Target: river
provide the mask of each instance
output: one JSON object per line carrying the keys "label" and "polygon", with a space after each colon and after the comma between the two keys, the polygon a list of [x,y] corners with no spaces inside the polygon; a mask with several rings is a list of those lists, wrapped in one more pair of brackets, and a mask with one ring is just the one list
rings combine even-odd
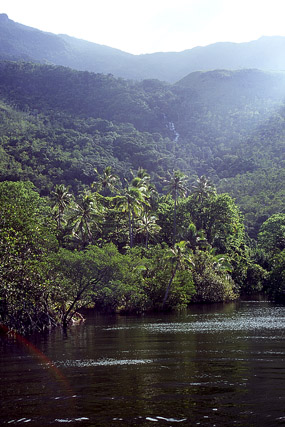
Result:
{"label": "river", "polygon": [[285,425],[285,356],[284,333],[285,307],[266,302],[250,301],[241,301],[227,304],[191,306],[186,312],[141,316],[104,316],[89,312],[85,323],[71,327],[66,334],[60,328],[44,335],[32,335],[28,340],[21,337],[0,337],[0,400],[0,425],[27,425],[44,426],[48,425],[91,426],[196,426],[272,426]]}

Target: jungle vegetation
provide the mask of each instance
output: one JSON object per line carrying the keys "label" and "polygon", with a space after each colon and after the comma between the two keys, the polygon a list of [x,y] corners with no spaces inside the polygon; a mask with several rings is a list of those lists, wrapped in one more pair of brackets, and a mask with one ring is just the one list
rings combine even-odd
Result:
{"label": "jungle vegetation", "polygon": [[242,293],[267,292],[269,296],[277,300],[284,300],[284,268],[285,214],[274,215],[264,222],[259,233],[257,247],[247,238],[239,209],[228,194],[218,194],[212,184],[202,175],[192,187],[186,187],[186,176],[179,170],[170,175],[163,195],[159,195],[145,170],[139,169],[130,181],[122,182],[108,166],[93,184],[75,197],[64,184],[56,185],[49,197],[40,196],[31,182],[3,181],[0,185],[0,272],[1,276],[0,309],[1,322],[14,330],[26,332],[48,328],[60,324],[67,326],[81,308],[90,307],[109,312],[139,313],[147,311],[166,310],[183,307],[192,302],[225,302],[238,298]]}
{"label": "jungle vegetation", "polygon": [[60,67],[27,63],[0,62],[0,71],[0,321],[11,329],[26,332],[48,328],[58,324],[68,325],[80,308],[89,307],[114,312],[139,312],[180,308],[192,302],[228,301],[239,297],[242,293],[265,292],[273,299],[284,302],[284,243],[285,239],[284,198],[284,76],[252,70],[193,73],[173,86],[153,79],[137,82],[115,78],[111,75],[95,74]]}

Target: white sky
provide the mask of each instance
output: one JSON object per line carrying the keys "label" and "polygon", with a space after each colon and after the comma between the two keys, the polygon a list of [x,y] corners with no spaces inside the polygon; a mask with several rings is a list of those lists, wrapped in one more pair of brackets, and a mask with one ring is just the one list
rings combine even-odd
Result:
{"label": "white sky", "polygon": [[164,51],[180,51],[197,46],[202,46],[221,41],[241,42],[255,40],[262,36],[278,35],[285,36],[285,0],[1,0],[0,7],[0,13],[7,13],[9,18],[22,24],[57,34],[67,34],[75,37],[116,48],[130,53],[137,54]]}

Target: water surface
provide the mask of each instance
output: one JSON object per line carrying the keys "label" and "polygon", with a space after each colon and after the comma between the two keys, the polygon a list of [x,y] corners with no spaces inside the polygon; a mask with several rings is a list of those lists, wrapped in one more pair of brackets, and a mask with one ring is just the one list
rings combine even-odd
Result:
{"label": "water surface", "polygon": [[206,305],[194,306],[182,313],[139,317],[115,316],[103,316],[89,313],[85,324],[72,327],[66,334],[60,329],[46,335],[34,335],[27,341],[20,338],[0,337],[0,420],[2,425],[11,425],[130,426],[134,425],[149,426],[199,425],[204,426],[267,426],[285,425],[285,362],[284,331],[285,307],[263,302],[249,301],[222,305]]}

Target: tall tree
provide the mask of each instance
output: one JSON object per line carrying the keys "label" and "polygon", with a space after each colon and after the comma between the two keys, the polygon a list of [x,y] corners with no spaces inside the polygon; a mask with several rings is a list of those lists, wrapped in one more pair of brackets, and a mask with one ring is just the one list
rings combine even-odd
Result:
{"label": "tall tree", "polygon": [[149,236],[153,236],[159,232],[161,228],[156,222],[157,219],[156,216],[146,212],[142,214],[139,218],[137,222],[138,226],[138,233],[140,233],[145,236],[145,247],[148,248]]}
{"label": "tall tree", "polygon": [[0,187],[0,322],[12,329],[24,333],[36,330],[41,330],[54,324],[54,318],[50,315],[49,296],[49,284],[48,275],[49,267],[46,260],[48,253],[58,250],[58,244],[55,237],[56,231],[55,223],[51,219],[51,210],[44,199],[39,196],[30,182],[1,182]]}
{"label": "tall tree", "polygon": [[260,231],[258,235],[258,239],[259,245],[263,248],[268,252],[272,253],[276,253],[282,251],[285,247],[285,213],[277,213],[268,218],[261,226]]}
{"label": "tall tree", "polygon": [[73,211],[72,234],[82,243],[82,248],[86,247],[90,242],[91,244],[93,239],[92,228],[94,227],[98,230],[100,230],[100,223],[102,219],[103,207],[100,205],[92,194],[88,192],[84,192],[79,203],[75,203],[73,207]]}
{"label": "tall tree", "polygon": [[70,204],[72,200],[72,196],[67,189],[64,184],[59,184],[61,185],[56,185],[54,190],[51,193],[51,197],[53,204],[53,210],[55,218],[57,223],[57,227],[58,231],[61,231],[64,220],[64,213],[66,209]]}
{"label": "tall tree", "polygon": [[171,263],[173,267],[172,266],[172,271],[171,276],[168,283],[163,300],[162,307],[164,307],[168,297],[171,286],[178,270],[179,269],[183,269],[192,266],[193,262],[186,245],[186,241],[182,241],[175,244],[173,248],[169,248],[169,251],[166,257],[167,261]]}
{"label": "tall tree", "polygon": [[129,236],[130,246],[132,249],[134,242],[134,220],[135,216],[140,214],[143,210],[144,207],[147,203],[145,195],[144,187],[134,186],[134,180],[130,184],[126,180],[126,185],[123,189],[120,196],[116,198],[117,202],[116,204],[118,209],[122,212],[126,213],[128,216]]}
{"label": "tall tree", "polygon": [[204,175],[203,175],[197,179],[195,184],[192,186],[193,192],[197,199],[201,203],[211,195],[212,195],[216,194],[216,190],[215,187],[208,178]]}
{"label": "tall tree", "polygon": [[104,170],[102,174],[98,173],[97,169],[94,169],[98,177],[97,181],[95,181],[92,185],[96,190],[98,192],[102,192],[102,195],[105,196],[109,195],[111,193],[115,193],[117,190],[119,183],[119,177],[115,174],[112,172],[112,168],[111,166],[107,166]]}
{"label": "tall tree", "polygon": [[169,179],[163,181],[167,185],[164,187],[168,194],[169,194],[173,197],[174,203],[174,207],[173,230],[173,244],[175,244],[176,240],[176,229],[177,223],[176,219],[177,211],[177,205],[178,197],[180,196],[185,197],[187,193],[188,190],[187,185],[188,178],[185,174],[178,170],[176,170],[171,174],[169,174]]}

